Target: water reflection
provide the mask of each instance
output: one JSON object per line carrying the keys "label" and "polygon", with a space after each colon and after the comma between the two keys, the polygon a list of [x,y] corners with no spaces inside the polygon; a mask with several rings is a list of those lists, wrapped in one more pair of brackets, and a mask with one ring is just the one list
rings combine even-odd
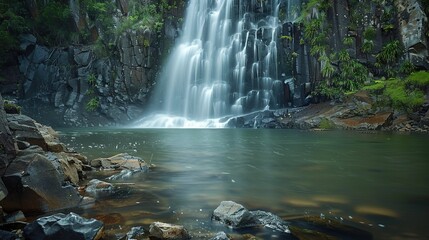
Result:
{"label": "water reflection", "polygon": [[[76,150],[85,153],[89,158],[106,157],[122,152],[140,157],[157,165],[151,172],[135,176],[130,179],[114,181],[120,188],[116,195],[101,197],[94,208],[85,210],[87,214],[111,215],[125,227],[149,224],[155,220],[183,224],[197,232],[209,232],[218,229],[225,230],[220,226],[214,226],[210,221],[211,212],[222,200],[232,200],[240,203],[251,209],[265,209],[284,217],[308,215],[324,216],[368,230],[374,234],[376,239],[387,239],[412,233],[420,239],[429,238],[425,225],[429,210],[429,198],[425,195],[429,190],[429,165],[426,160],[429,150],[426,145],[429,137],[424,135],[363,134],[348,132],[303,132],[299,131],[224,129],[150,130],[104,129],[90,132],[68,130],[63,132],[63,140]],[[95,173],[96,177],[104,179],[108,176],[103,173]]]}

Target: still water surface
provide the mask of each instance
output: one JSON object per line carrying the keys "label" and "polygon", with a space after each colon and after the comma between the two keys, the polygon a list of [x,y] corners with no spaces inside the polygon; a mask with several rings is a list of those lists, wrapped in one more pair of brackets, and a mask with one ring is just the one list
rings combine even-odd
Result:
{"label": "still water surface", "polygon": [[[95,206],[79,210],[88,216],[104,215],[111,230],[124,229],[139,225],[147,226],[155,220],[185,225],[196,238],[221,230],[232,233],[233,231],[210,222],[211,212],[224,200],[233,200],[252,210],[260,209],[270,211],[284,218],[307,215],[324,216],[373,233],[374,239],[429,239],[428,223],[429,215],[429,135],[406,135],[381,133],[371,134],[339,131],[321,132],[257,129],[107,129],[73,130],[62,130],[62,140],[71,147],[93,159],[97,157],[107,157],[124,152],[140,157],[158,166],[149,172],[117,183],[117,192],[112,195],[99,196]],[[109,173],[94,173],[92,177],[105,178]],[[261,236],[267,239],[282,238],[274,234]]]}

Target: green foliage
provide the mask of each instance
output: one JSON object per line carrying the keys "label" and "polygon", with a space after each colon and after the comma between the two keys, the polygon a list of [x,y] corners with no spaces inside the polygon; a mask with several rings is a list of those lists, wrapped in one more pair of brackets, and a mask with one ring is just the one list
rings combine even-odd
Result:
{"label": "green foliage", "polygon": [[376,93],[382,93],[382,89],[383,91],[385,87],[385,82],[383,81],[377,80],[379,81],[375,81],[374,84],[369,85],[362,88],[364,90],[365,90]]}
{"label": "green foliage", "polygon": [[333,122],[326,118],[323,118],[320,123],[319,126],[320,130],[321,129],[327,130],[336,128],[335,127],[335,124]]}
{"label": "green foliage", "polygon": [[385,104],[399,110],[403,110],[407,112],[411,112],[415,111],[425,102],[425,98],[423,90],[425,87],[429,86],[429,78],[427,78],[429,74],[428,72],[417,72],[412,74],[405,80],[393,78],[385,81],[377,81],[372,85],[364,87],[363,89],[379,94],[380,94]]}
{"label": "green foliage", "polygon": [[287,35],[283,35],[279,38],[282,39],[284,39],[290,41],[292,41],[293,38],[291,36]]}
{"label": "green foliage", "polygon": [[376,57],[378,62],[383,63],[387,63],[387,64],[395,62],[402,52],[402,48],[399,41],[397,40],[390,42],[384,46],[383,47],[381,51]]}
{"label": "green foliage", "polygon": [[91,73],[90,75],[89,73],[88,80],[87,78],[88,83],[91,87],[95,87],[96,85],[96,79],[97,81],[95,74]]}
{"label": "green foliage", "polygon": [[138,29],[149,29],[155,32],[161,32],[164,25],[164,18],[166,18],[167,11],[178,8],[178,6],[182,2],[178,0],[171,1],[171,5],[168,0],[160,0],[160,1],[147,4],[142,4],[138,1],[134,0],[131,0],[129,4],[131,10],[128,16],[123,20],[118,28],[117,33],[119,34],[129,29],[137,30]]}
{"label": "green foliage", "polygon": [[413,65],[411,61],[407,60],[403,62],[400,67],[399,72],[405,75],[408,75],[415,71],[415,66]]}
{"label": "green foliage", "polygon": [[429,72],[427,71],[418,71],[420,72],[415,72],[410,75],[406,78],[408,86],[409,85],[413,85],[420,88],[425,88],[429,87]]}
{"label": "green foliage", "polygon": [[0,3],[0,57],[0,66],[4,64],[7,60],[8,54],[18,49],[19,42],[18,39],[19,34],[29,31],[26,20],[23,16],[25,16],[26,12],[22,10],[23,6],[20,2],[16,3],[5,0],[4,2]]}
{"label": "green foliage", "polygon": [[396,73],[393,67],[403,52],[402,47],[397,39],[388,43],[382,48],[381,52],[376,55],[376,61],[375,66],[379,68],[383,68],[383,69],[389,77],[393,77]]}
{"label": "green foliage", "polygon": [[371,40],[364,40],[364,42],[361,49],[363,53],[371,53],[374,47],[374,42]]}
{"label": "green foliage", "polygon": [[347,46],[351,46],[353,43],[353,39],[354,41],[353,37],[347,36],[349,37],[345,37],[343,40],[343,44]]}
{"label": "green foliage", "polygon": [[321,63],[321,72],[323,77],[328,78],[332,77],[334,75],[335,71],[335,69],[333,65],[332,65],[330,60],[329,57],[324,54],[319,59],[319,60]]}
{"label": "green foliage", "polygon": [[417,89],[413,90],[407,89],[404,81],[399,79],[389,81],[386,85],[386,89],[384,90],[384,94],[390,102],[391,106],[397,109],[401,109],[410,112],[414,111],[420,106],[424,103],[425,99],[424,98],[424,93],[420,90]]}
{"label": "green foliage", "polygon": [[46,44],[50,45],[67,44],[69,43],[73,33],[72,28],[72,19],[71,12],[67,4],[65,4],[59,1],[49,1],[46,5],[42,7],[38,16],[36,20],[36,28],[39,35],[43,39]]}
{"label": "green foliage", "polygon": [[364,39],[367,40],[374,40],[376,36],[376,29],[373,27],[372,26],[368,26],[363,33]]}
{"label": "green foliage", "polygon": [[100,105],[100,103],[97,97],[94,97],[90,99],[86,105],[85,109],[88,111],[92,111],[91,112],[96,110]]}
{"label": "green foliage", "polygon": [[8,101],[4,101],[4,109],[6,113],[11,114],[20,114],[21,112],[21,106],[19,106],[13,103]]}

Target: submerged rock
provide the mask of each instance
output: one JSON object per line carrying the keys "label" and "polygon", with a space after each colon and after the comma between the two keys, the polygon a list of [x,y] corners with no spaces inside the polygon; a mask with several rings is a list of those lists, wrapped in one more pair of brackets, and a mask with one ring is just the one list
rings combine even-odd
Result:
{"label": "submerged rock", "polygon": [[165,223],[160,222],[156,222],[152,224],[151,223],[149,231],[151,239],[152,238],[158,239],[173,240],[182,240],[191,239],[191,238],[188,232],[184,227],[180,225],[176,225]]}
{"label": "submerged rock", "polygon": [[225,232],[218,232],[214,237],[209,240],[230,240],[230,239]]}
{"label": "submerged rock", "polygon": [[289,234],[288,223],[283,220],[279,217],[269,212],[261,211],[249,211],[244,207],[240,204],[230,201],[224,201],[214,210],[213,214],[212,219],[220,222],[227,225],[235,228],[239,228],[259,226],[264,226],[271,229]]}
{"label": "submerged rock", "polygon": [[113,175],[109,177],[108,176],[108,180],[115,180],[128,179],[137,174],[144,172],[145,171],[139,170],[122,170],[121,172]]}
{"label": "submerged rock", "polygon": [[107,182],[102,181],[97,179],[92,179],[87,185],[85,191],[91,193],[104,192],[108,192],[113,191],[113,185]]}
{"label": "submerged rock", "polygon": [[267,212],[258,210],[256,211],[251,211],[251,214],[263,225],[268,228],[282,232],[290,233],[289,232],[288,223],[280,218],[280,217],[269,212]]}
{"label": "submerged rock", "polygon": [[126,234],[128,240],[129,239],[136,239],[138,237],[142,236],[145,232],[143,228],[144,227],[139,226],[137,227],[132,227],[130,231]]}
{"label": "submerged rock", "polygon": [[259,224],[259,221],[253,216],[251,212],[246,209],[245,207],[240,204],[236,203],[232,201],[222,201],[220,205],[213,211],[212,219],[232,227],[237,228],[254,226]]}
{"label": "submerged rock", "polygon": [[126,153],[122,153],[108,158],[98,158],[91,161],[90,164],[91,166],[96,168],[111,169],[119,169],[136,170],[147,171],[149,167],[148,166],[144,160],[138,157],[132,156]]}
{"label": "submerged rock", "polygon": [[93,219],[87,219],[80,216],[74,213],[70,213],[66,215],[61,213],[59,213],[54,215],[40,218],[30,224],[24,228],[23,236],[28,240],[54,239],[69,240],[97,240],[102,237],[103,227],[103,223],[97,220]]}

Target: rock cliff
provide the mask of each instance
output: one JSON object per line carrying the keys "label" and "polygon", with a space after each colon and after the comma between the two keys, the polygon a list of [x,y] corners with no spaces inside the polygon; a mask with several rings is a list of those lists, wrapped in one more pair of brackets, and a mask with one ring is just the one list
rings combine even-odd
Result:
{"label": "rock cliff", "polygon": [[[115,0],[109,17],[96,19],[101,10],[86,8],[80,1],[70,0],[67,5],[70,10],[74,29],[88,40],[75,44],[47,47],[44,42],[30,34],[21,35],[16,63],[3,68],[1,72],[6,76],[0,83],[2,94],[18,94],[24,112],[37,120],[53,126],[91,126],[125,124],[137,119],[144,114],[144,108],[156,83],[163,62],[180,31],[187,0],[151,1]],[[238,17],[244,11],[260,19],[272,12],[272,1],[279,4],[278,68],[279,79],[284,83],[284,107],[305,105],[311,102],[319,102],[336,95],[335,88],[353,92],[371,79],[405,74],[411,70],[429,70],[428,43],[428,22],[426,2],[417,0],[351,1],[327,0],[307,1],[280,0],[259,2],[251,1],[233,5]],[[153,21],[139,26],[147,14],[154,14],[159,11],[163,12],[162,22]],[[38,9],[36,1],[27,1],[27,7],[32,16],[36,18]],[[154,9],[148,12],[141,10],[141,15],[132,15],[138,8],[154,5]]]}

